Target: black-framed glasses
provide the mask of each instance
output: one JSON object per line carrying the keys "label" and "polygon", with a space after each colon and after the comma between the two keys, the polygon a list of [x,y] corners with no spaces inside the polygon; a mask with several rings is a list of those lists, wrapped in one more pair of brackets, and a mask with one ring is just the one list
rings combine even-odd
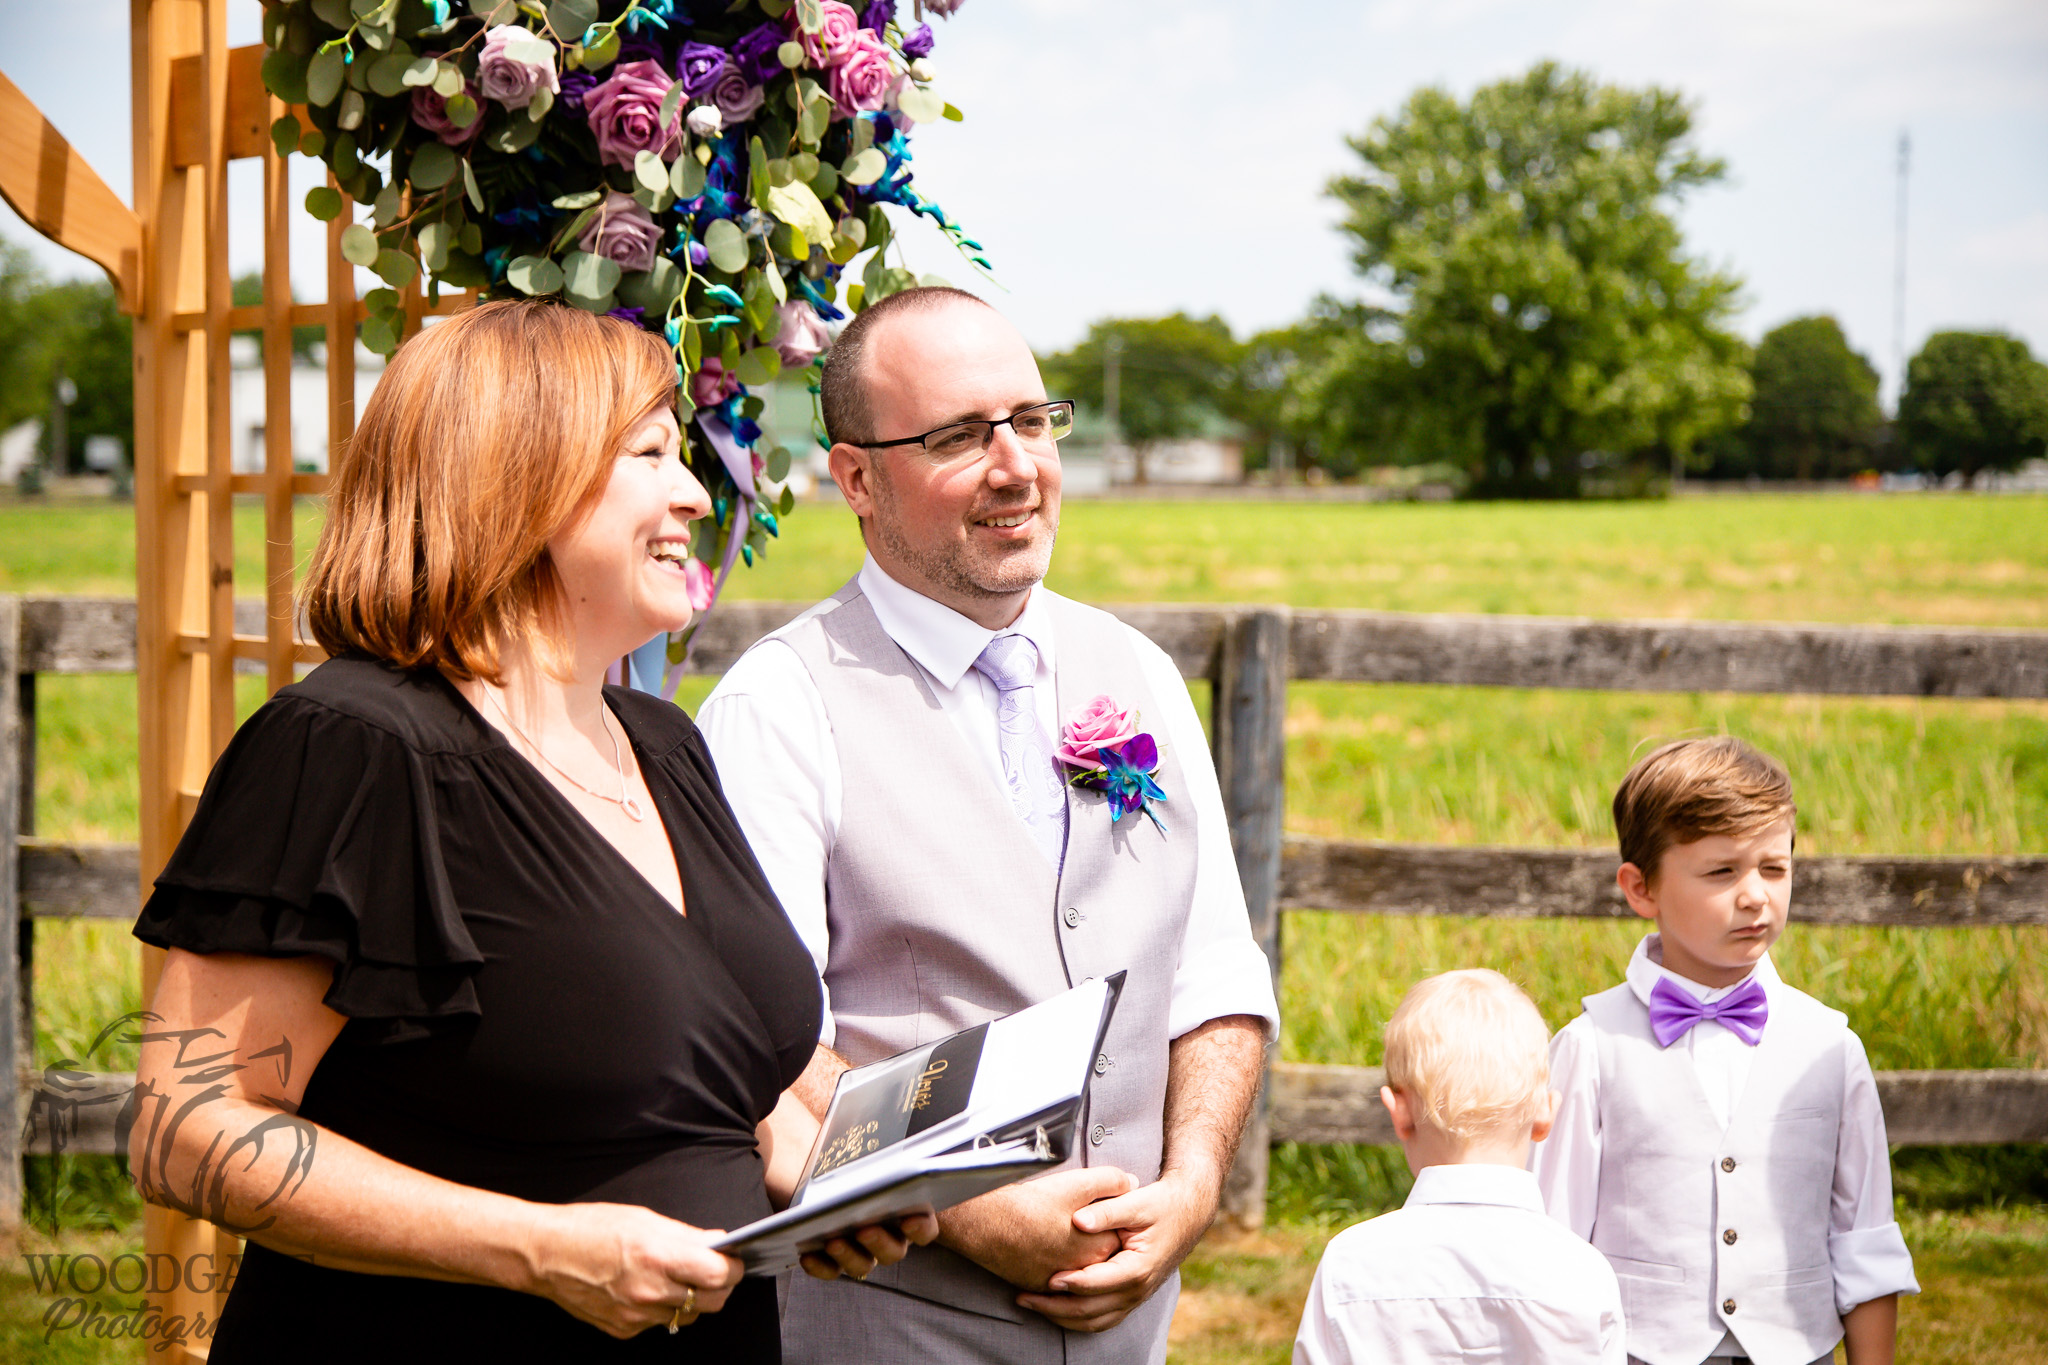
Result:
{"label": "black-framed glasses", "polygon": [[1004,419],[964,421],[950,424],[919,435],[895,440],[853,444],[870,450],[908,445],[922,445],[927,453],[941,459],[956,458],[985,450],[993,440],[995,429],[1007,425],[1025,445],[1051,446],[1071,433],[1074,423],[1074,403],[1069,400],[1054,400],[1020,409]]}

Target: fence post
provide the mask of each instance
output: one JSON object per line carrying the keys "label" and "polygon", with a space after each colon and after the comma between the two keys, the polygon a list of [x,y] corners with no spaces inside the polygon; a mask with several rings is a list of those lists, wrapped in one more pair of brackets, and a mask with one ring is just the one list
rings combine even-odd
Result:
{"label": "fence post", "polygon": [[[0,594],[0,760],[0,762],[0,921],[8,925],[10,941],[17,938],[22,920],[18,832],[28,794],[22,790],[20,692],[15,681],[21,675],[19,597]],[[22,1118],[19,1071],[25,1060],[21,1054],[19,957],[11,951],[0,951],[0,1241],[11,1252],[19,1235],[23,1185],[21,1142]]]}
{"label": "fence post", "polygon": [[[1267,956],[1277,995],[1280,971],[1279,886],[1284,800],[1284,727],[1289,659],[1290,613],[1286,607],[1251,609],[1226,618],[1211,703],[1214,753],[1235,858],[1246,899],[1252,933]],[[1223,1195],[1222,1214],[1242,1229],[1254,1230],[1263,1224],[1269,1156],[1268,1088],[1270,1049],[1258,1099]]]}

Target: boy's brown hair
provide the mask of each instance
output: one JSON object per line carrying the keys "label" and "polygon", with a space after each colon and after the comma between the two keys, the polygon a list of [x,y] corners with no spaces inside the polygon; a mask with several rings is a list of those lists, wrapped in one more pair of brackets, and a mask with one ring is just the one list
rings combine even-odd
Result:
{"label": "boy's brown hair", "polygon": [[1735,737],[1721,737],[1668,742],[1639,761],[1624,778],[1612,802],[1622,861],[1634,864],[1651,883],[1656,880],[1662,855],[1670,846],[1716,835],[1743,837],[1793,817],[1796,811],[1789,774],[1779,762]]}

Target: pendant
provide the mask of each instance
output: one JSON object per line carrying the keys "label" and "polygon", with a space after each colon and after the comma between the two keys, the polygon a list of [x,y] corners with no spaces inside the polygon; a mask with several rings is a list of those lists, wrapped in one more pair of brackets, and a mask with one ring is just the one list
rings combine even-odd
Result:
{"label": "pendant", "polygon": [[627,795],[620,803],[622,809],[628,816],[636,822],[644,822],[645,816],[643,811],[636,798]]}

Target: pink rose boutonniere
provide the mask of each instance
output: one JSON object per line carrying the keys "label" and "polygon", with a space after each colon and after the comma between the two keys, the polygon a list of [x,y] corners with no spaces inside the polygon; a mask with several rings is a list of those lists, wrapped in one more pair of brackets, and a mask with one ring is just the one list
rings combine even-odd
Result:
{"label": "pink rose boutonniere", "polygon": [[1063,728],[1057,755],[1071,785],[1106,794],[1113,824],[1125,814],[1140,813],[1150,820],[1163,834],[1166,830],[1152,806],[1168,799],[1156,780],[1159,763],[1158,745],[1152,735],[1138,730],[1137,712],[1118,706],[1109,695],[1095,697]]}

